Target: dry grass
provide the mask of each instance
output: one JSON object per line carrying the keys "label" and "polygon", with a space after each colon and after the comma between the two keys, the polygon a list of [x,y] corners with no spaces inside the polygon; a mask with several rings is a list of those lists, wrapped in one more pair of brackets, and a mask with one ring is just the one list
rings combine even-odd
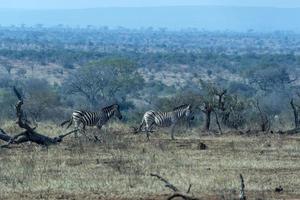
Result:
{"label": "dry grass", "polygon": [[[228,135],[219,137],[213,136],[198,136],[199,132],[195,130],[186,136],[180,136],[176,141],[171,141],[168,134],[156,133],[151,137],[151,141],[147,142],[145,136],[129,134],[130,130],[126,126],[113,124],[102,131],[103,143],[89,141],[82,137],[77,139],[71,136],[58,146],[52,146],[48,148],[25,144],[9,149],[0,149],[0,199],[165,199],[167,195],[171,193],[168,189],[164,188],[162,183],[148,175],[152,172],[160,174],[182,190],[186,190],[191,182],[193,195],[205,199],[234,199],[238,197],[239,184],[239,173],[243,174],[246,186],[246,194],[249,199],[300,199],[300,137],[272,135],[256,136],[246,136]],[[64,131],[50,123],[39,126],[38,131],[49,135],[54,135]],[[8,131],[17,131],[13,123],[7,123],[2,127]],[[282,193],[274,193],[274,189],[280,185],[285,189]],[[209,147],[205,150],[201,150],[198,145],[202,142]]]}

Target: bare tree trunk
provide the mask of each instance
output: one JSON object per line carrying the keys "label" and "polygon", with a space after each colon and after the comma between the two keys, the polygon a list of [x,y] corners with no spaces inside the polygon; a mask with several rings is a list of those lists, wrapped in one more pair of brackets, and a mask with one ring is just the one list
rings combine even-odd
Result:
{"label": "bare tree trunk", "polygon": [[268,131],[269,131],[270,127],[270,122],[267,115],[264,113],[263,112],[260,107],[259,105],[259,101],[257,99],[256,104],[256,106],[259,112],[261,121],[260,125],[261,129],[261,131],[265,132]]}
{"label": "bare tree trunk", "polygon": [[219,120],[219,119],[218,115],[216,111],[214,111],[215,116],[217,125],[218,125],[218,127],[220,134],[223,134]]}
{"label": "bare tree trunk", "polygon": [[298,108],[297,110],[295,103],[294,105],[294,101],[295,100],[291,99],[290,103],[293,110],[294,118],[295,127],[296,129],[300,127],[299,114],[298,116],[299,112],[298,114]]}
{"label": "bare tree trunk", "polygon": [[205,124],[204,129],[205,131],[209,131],[210,129],[211,118],[211,114],[212,110],[209,109],[205,111]]}

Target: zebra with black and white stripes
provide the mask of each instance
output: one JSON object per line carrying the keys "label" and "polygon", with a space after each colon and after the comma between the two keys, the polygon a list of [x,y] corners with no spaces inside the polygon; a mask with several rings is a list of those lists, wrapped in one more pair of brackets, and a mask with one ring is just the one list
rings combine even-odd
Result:
{"label": "zebra with black and white stripes", "polygon": [[[113,104],[111,105],[103,108],[98,112],[92,112],[80,110],[75,110],[72,114],[72,118],[64,122],[60,125],[63,126],[67,123],[69,123],[67,127],[68,129],[72,124],[74,122],[75,129],[83,131],[84,134],[86,126],[96,126],[100,130],[104,124],[106,124],[109,120],[111,117],[115,116],[120,120],[122,119],[122,115],[120,111],[120,106],[117,104]],[[77,136],[77,131],[75,134],[76,138]]]}
{"label": "zebra with black and white stripes", "polygon": [[185,117],[189,120],[193,120],[194,117],[192,116],[191,105],[187,104],[185,104],[180,106],[173,109],[173,111],[167,112],[163,112],[150,110],[146,112],[145,113],[139,128],[138,127],[138,132],[140,132],[141,131],[143,126],[145,126],[145,131],[147,135],[148,141],[149,139],[149,134],[154,126],[163,127],[171,127],[171,139],[175,139],[174,136],[174,130],[175,126],[179,120]]}

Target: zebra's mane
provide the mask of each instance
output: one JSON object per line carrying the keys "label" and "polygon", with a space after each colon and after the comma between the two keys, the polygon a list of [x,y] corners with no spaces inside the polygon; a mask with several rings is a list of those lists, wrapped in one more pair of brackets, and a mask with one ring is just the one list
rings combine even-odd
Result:
{"label": "zebra's mane", "polygon": [[185,108],[190,105],[188,104],[184,104],[182,105],[181,105],[177,107],[173,108],[173,111]]}
{"label": "zebra's mane", "polygon": [[102,108],[103,111],[107,110],[111,110],[114,106],[119,106],[119,105],[115,103],[116,104],[113,104],[109,106]]}

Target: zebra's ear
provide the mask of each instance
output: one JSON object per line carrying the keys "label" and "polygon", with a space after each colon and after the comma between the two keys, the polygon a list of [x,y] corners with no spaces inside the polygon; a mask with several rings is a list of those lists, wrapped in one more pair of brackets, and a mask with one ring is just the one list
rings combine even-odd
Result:
{"label": "zebra's ear", "polygon": [[190,110],[192,107],[189,103],[187,108]]}

